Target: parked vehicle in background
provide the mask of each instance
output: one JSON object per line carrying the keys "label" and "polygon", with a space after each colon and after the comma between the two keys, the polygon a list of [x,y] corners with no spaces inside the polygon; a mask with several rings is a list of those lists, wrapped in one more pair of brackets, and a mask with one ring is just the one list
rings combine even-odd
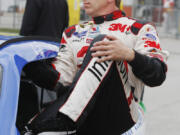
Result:
{"label": "parked vehicle in background", "polygon": [[19,10],[19,6],[17,5],[11,5],[10,7],[9,5],[7,12],[11,13],[16,12],[20,11]]}

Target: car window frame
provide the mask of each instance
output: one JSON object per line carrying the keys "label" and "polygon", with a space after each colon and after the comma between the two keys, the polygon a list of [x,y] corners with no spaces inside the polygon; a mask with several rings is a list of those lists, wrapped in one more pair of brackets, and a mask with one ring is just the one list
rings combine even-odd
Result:
{"label": "car window frame", "polygon": [[3,73],[3,68],[1,64],[0,65],[0,97],[1,95],[2,89],[2,85]]}

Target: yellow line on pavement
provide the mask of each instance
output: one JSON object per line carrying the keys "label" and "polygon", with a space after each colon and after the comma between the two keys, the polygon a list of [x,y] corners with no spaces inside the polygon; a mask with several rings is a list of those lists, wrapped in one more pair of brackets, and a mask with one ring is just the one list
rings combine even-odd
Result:
{"label": "yellow line on pavement", "polygon": [[19,34],[15,33],[10,33],[4,32],[0,32],[0,35],[11,36],[17,36]]}

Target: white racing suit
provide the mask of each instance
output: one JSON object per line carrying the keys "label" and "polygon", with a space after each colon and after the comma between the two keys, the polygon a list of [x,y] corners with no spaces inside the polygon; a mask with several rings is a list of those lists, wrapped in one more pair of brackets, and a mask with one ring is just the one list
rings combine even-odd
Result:
{"label": "white racing suit", "polygon": [[[60,97],[47,112],[47,116],[54,115],[50,112],[58,111],[66,115],[78,124],[79,129],[77,134],[82,135],[90,135],[94,134],[101,135],[118,135],[122,134],[124,135],[132,133],[132,135],[136,134],[134,130],[138,128],[138,121],[140,121],[142,116],[138,108],[140,98],[144,85],[145,84],[152,87],[161,85],[166,76],[166,65],[167,53],[161,49],[158,36],[155,27],[151,24],[139,21],[126,17],[122,11],[116,11],[105,16],[93,18],[93,22],[89,22],[81,25],[76,25],[69,28],[64,32],[58,57],[56,59],[53,63],[56,69],[60,74],[59,82],[66,86],[71,84],[71,87],[68,91],[66,97]],[[93,46],[93,42],[105,39],[104,35],[94,38],[100,34],[113,35],[122,41],[122,43],[135,50],[135,58],[132,62],[120,61],[108,61],[100,63],[96,62],[97,58],[92,58],[91,53],[88,49],[90,44]]]}

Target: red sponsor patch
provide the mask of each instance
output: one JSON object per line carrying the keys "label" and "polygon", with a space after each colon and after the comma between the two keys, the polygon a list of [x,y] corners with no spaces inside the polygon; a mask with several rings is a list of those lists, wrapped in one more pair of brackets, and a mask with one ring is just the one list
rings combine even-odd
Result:
{"label": "red sponsor patch", "polygon": [[159,60],[164,61],[163,57],[161,55],[157,54],[150,54],[151,57],[161,59]]}
{"label": "red sponsor patch", "polygon": [[116,24],[111,24],[109,30],[112,31],[119,31],[124,32],[127,26],[128,25],[123,25],[120,23]]}
{"label": "red sponsor patch", "polygon": [[148,41],[145,41],[146,46],[145,44],[144,47],[151,47],[156,48],[161,50],[160,45],[161,44],[158,44],[154,41],[146,40]]}
{"label": "red sponsor patch", "polygon": [[76,30],[76,29],[75,25],[74,25],[70,27],[65,30],[65,33],[68,38],[72,36],[72,35]]}
{"label": "red sponsor patch", "polygon": [[122,13],[118,11],[114,11],[116,12],[113,12],[113,16],[114,14],[113,19],[116,19],[122,17]]}
{"label": "red sponsor patch", "polygon": [[82,47],[80,51],[77,53],[77,57],[84,57],[84,56],[86,53],[89,47],[90,46],[86,46]]}
{"label": "red sponsor patch", "polygon": [[86,43],[90,44],[91,43],[93,39],[86,39]]}
{"label": "red sponsor patch", "polygon": [[130,31],[131,26],[130,25],[127,29],[127,31]]}
{"label": "red sponsor patch", "polygon": [[136,22],[132,25],[135,27],[139,29],[141,29],[142,28],[144,24],[143,24]]}
{"label": "red sponsor patch", "polygon": [[65,39],[64,40],[64,36],[61,41],[61,44],[66,44],[67,43]]}
{"label": "red sponsor patch", "polygon": [[144,37],[143,36],[142,40],[149,41],[151,41],[151,39]]}
{"label": "red sponsor patch", "polygon": [[76,66],[79,68],[81,68],[82,64]]}
{"label": "red sponsor patch", "polygon": [[124,63],[127,73],[128,71],[128,66],[127,61],[124,61]]}
{"label": "red sponsor patch", "polygon": [[96,31],[96,28],[92,28],[93,31]]}
{"label": "red sponsor patch", "polygon": [[128,98],[128,105],[130,105],[132,101],[133,97],[133,94],[131,90],[130,96]]}

